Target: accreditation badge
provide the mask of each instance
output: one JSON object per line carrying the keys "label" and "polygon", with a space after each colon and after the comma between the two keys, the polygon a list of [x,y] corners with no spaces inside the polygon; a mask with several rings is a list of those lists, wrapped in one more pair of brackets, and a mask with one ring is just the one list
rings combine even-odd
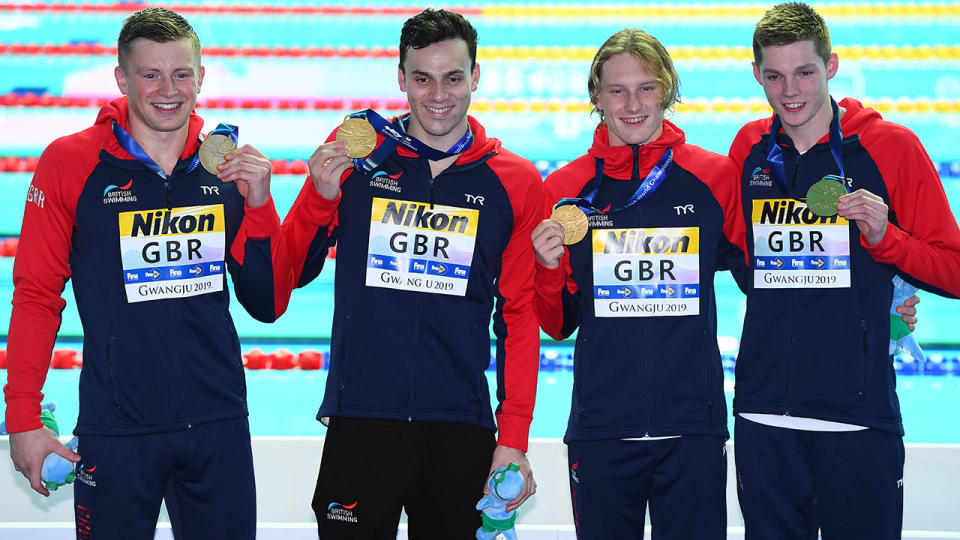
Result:
{"label": "accreditation badge", "polygon": [[479,214],[479,210],[437,205],[421,202],[374,198],[372,202],[371,220],[365,285],[369,287],[378,287],[457,296],[465,296],[475,245]]}
{"label": "accreditation badge", "polygon": [[699,227],[674,228],[594,229],[592,235],[594,299],[595,314],[599,317],[642,317],[698,315],[700,296]]}
{"label": "accreditation badge", "polygon": [[119,214],[119,242],[122,260],[123,276],[128,303],[195,296],[223,290],[225,234],[223,205],[212,205],[124,212]]}
{"label": "accreditation badge", "polygon": [[752,202],[752,220],[754,243],[754,288],[844,288],[850,286],[850,267],[849,222],[836,214],[829,216],[817,216],[802,202],[792,199],[757,199]]}

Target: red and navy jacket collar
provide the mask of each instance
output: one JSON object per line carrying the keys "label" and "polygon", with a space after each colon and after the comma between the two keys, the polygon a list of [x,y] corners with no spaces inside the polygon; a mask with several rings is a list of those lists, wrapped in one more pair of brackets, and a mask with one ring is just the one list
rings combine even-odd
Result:
{"label": "red and navy jacket collar", "polygon": [[[609,132],[605,123],[600,123],[595,130],[593,144],[587,152],[592,158],[604,160],[604,172],[606,176],[616,179],[630,180],[634,157],[631,145],[610,146],[609,141]],[[685,134],[680,128],[664,119],[662,133],[656,140],[645,145],[638,145],[638,158],[639,171],[647,171],[654,167],[667,148],[685,143]]]}
{"label": "red and navy jacket collar", "polygon": [[[467,119],[474,138],[473,142],[467,150],[460,154],[455,162],[456,165],[461,165],[477,161],[492,153],[499,152],[502,143],[496,138],[488,138],[483,127],[476,118],[468,115]],[[416,153],[403,147],[397,147],[397,154],[404,157],[417,157]],[[378,134],[378,144],[383,141],[383,136]],[[393,121],[398,120],[395,117]]]}
{"label": "red and navy jacket collar", "polygon": [[[845,138],[853,135],[862,133],[871,123],[882,120],[880,113],[872,108],[865,107],[862,102],[856,99],[847,97],[837,103],[844,111],[841,119],[841,130]],[[769,132],[772,123],[775,115],[762,120],[760,124],[761,132]],[[829,143],[829,132],[826,130],[816,144]],[[779,133],[784,133],[782,127]]]}
{"label": "red and navy jacket collar", "polygon": [[[102,107],[95,122],[95,125],[105,125],[109,130],[112,126],[112,122],[116,121],[123,129],[129,132],[129,107],[127,97],[123,96],[112,101]],[[181,161],[193,155],[198,149],[201,141],[199,137],[203,126],[204,120],[192,110],[188,122],[188,133],[185,147],[180,157]],[[123,159],[135,159],[119,143],[116,138],[111,135],[105,144],[105,150],[113,156]]]}

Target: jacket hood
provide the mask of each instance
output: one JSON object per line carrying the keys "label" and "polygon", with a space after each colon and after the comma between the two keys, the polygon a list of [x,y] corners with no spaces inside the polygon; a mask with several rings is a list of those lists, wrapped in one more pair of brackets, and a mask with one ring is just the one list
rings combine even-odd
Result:
{"label": "jacket hood", "polygon": [[[469,148],[459,155],[455,163],[459,165],[470,163],[478,160],[491,153],[495,153],[499,151],[501,146],[499,139],[487,137],[484,128],[476,118],[468,115],[467,120],[474,138]],[[399,155],[410,157],[418,155],[403,146],[396,148]],[[378,144],[383,139],[382,135],[378,135]],[[395,122],[403,117],[396,117],[392,120]]]}
{"label": "jacket hood", "polygon": [[[116,121],[123,129],[129,132],[129,107],[127,97],[123,96],[108,103],[102,107],[95,121],[95,125],[105,125],[107,129],[112,130],[112,122]],[[184,159],[194,154],[198,149],[201,142],[199,138],[203,125],[203,119],[192,110],[188,122],[188,133],[185,147],[179,159]],[[125,159],[134,159],[116,140],[111,134],[104,148],[112,155]]]}
{"label": "jacket hood", "polygon": [[667,148],[685,143],[685,134],[681,129],[667,120],[663,120],[663,129],[661,135],[656,140],[645,145],[632,145],[610,146],[609,141],[609,130],[605,123],[601,122],[595,130],[593,144],[587,152],[592,158],[604,160],[604,173],[611,178],[626,180],[631,180],[634,157],[633,148],[637,148],[638,171],[648,171],[654,167]]}
{"label": "jacket hood", "polygon": [[869,125],[875,122],[883,120],[880,113],[872,108],[867,108],[858,100],[851,98],[846,98],[839,102],[839,106],[846,109],[841,119],[841,130],[845,136],[862,132]]}

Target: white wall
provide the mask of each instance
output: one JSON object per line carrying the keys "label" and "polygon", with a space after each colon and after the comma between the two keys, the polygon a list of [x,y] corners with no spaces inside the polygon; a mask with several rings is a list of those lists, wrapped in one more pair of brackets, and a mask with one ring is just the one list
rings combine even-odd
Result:
{"label": "white wall", "polygon": [[[261,538],[271,537],[270,531],[287,531],[276,537],[299,538],[315,538],[314,518],[310,504],[324,440],[318,437],[254,437],[253,446],[258,496],[258,521],[261,525]],[[906,451],[904,529],[915,531],[945,531],[960,532],[960,445],[909,444]],[[46,499],[34,493],[14,469],[9,457],[8,437],[0,437],[0,538],[15,538],[10,533],[16,528],[16,538],[55,538],[49,532],[51,528],[61,528],[69,539],[72,519],[72,488],[62,489]],[[518,523],[529,540],[571,538],[572,522],[569,506],[566,448],[559,439],[533,439],[529,454],[538,485],[538,493],[524,504]],[[732,447],[730,443],[727,498],[728,524],[735,531],[743,525],[736,500]],[[38,525],[48,531],[35,536],[29,535],[30,528]],[[157,538],[169,538],[162,529]]]}

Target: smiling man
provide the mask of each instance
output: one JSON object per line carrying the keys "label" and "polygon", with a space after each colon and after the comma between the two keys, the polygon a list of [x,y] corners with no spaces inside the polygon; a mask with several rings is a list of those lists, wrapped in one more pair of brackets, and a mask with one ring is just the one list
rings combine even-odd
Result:
{"label": "smiling man", "polygon": [[586,539],[643,540],[645,508],[649,505],[653,537],[670,540],[726,538],[725,488],[727,464],[725,443],[728,436],[721,361],[716,338],[716,303],[713,287],[715,272],[730,264],[743,266],[743,239],[733,165],[729,158],[686,143],[684,131],[663,117],[679,99],[680,81],[666,48],[654,37],[641,29],[624,29],[605,40],[592,62],[587,85],[591,102],[600,119],[589,151],[547,177],[545,186],[550,204],[581,219],[587,234],[574,236],[554,219],[543,220],[531,236],[537,258],[535,291],[537,314],[544,331],[559,341],[577,331],[572,404],[564,440],[568,447],[570,486],[578,538]]}
{"label": "smiling man", "polygon": [[[395,538],[401,507],[407,511],[411,540],[470,538],[482,523],[475,507],[491,469],[516,461],[526,476],[525,490],[507,508],[515,508],[536,490],[525,454],[536,389],[539,335],[532,306],[534,257],[529,237],[541,216],[543,201],[541,176],[533,164],[506,150],[467,112],[480,78],[476,31],[461,15],[442,10],[428,9],[406,21],[401,32],[398,83],[407,96],[411,112],[386,122],[370,110],[360,114],[377,128],[378,136],[371,158],[351,160],[346,143],[329,140],[309,158],[310,175],[283,225],[299,286],[307,283],[321,271],[327,248],[337,242],[335,300],[330,369],[318,418],[329,424],[313,502],[321,539]],[[496,336],[498,406],[495,423],[485,371],[489,363],[491,313]]]}
{"label": "smiling man", "polygon": [[731,146],[730,154],[741,171],[741,186],[750,270],[746,276],[747,309],[736,369],[735,420],[737,486],[748,539],[816,539],[818,528],[824,539],[899,539],[903,500],[903,430],[888,342],[890,335],[889,311],[895,274],[925,290],[953,298],[960,294],[960,234],[936,171],[916,135],[850,98],[834,102],[827,85],[840,66],[824,19],[805,3],[785,3],[768,10],[756,26],[753,41],[755,74],[775,115],[744,126]]}
{"label": "smiling man", "polygon": [[[138,11],[126,20],[119,36],[116,81],[124,96],[103,107],[93,127],[54,141],[41,156],[29,191],[13,275],[15,288],[8,343],[8,382],[4,389],[12,461],[39,494],[50,495],[41,482],[41,463],[51,451],[79,464],[74,489],[77,538],[120,539],[153,538],[162,499],[166,502],[177,538],[255,538],[256,501],[243,369],[237,334],[230,316],[226,272],[232,275],[236,297],[253,317],[271,322],[285,309],[292,279],[276,211],[269,193],[271,162],[249,145],[225,154],[223,163],[207,162],[200,142],[202,119],[193,112],[204,76],[198,37],[187,21],[174,12],[159,8]],[[71,279],[84,336],[77,426],[78,454],[69,451],[40,423],[42,390],[65,303],[61,297],[66,281]]]}

